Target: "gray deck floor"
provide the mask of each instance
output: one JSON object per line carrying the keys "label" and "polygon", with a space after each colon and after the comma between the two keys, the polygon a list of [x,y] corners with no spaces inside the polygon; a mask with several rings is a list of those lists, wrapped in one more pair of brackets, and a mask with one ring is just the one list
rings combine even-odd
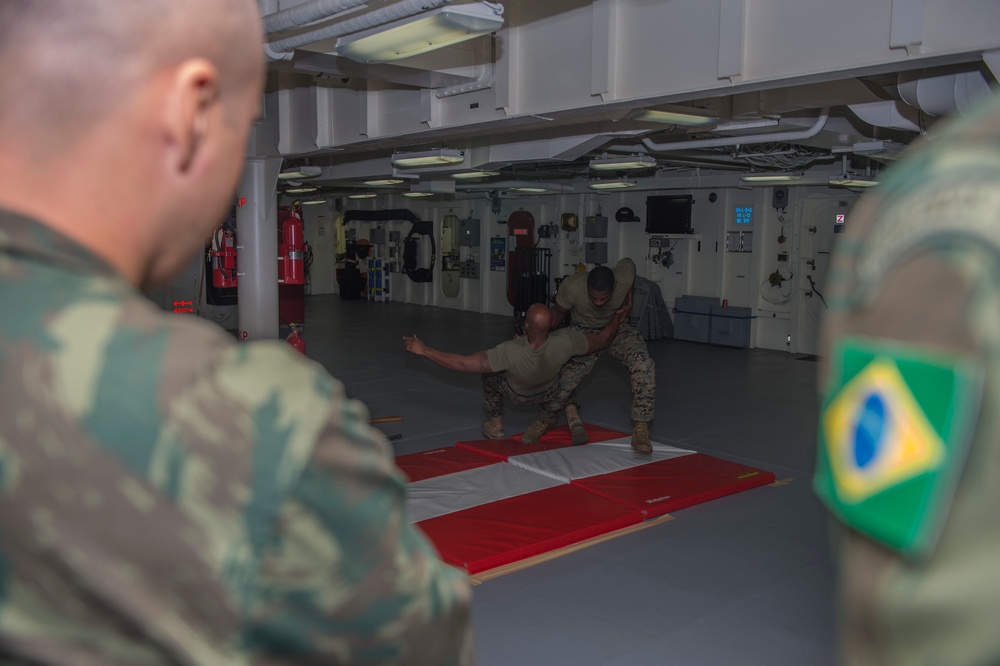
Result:
{"label": "gray deck floor", "polygon": [[[657,394],[652,439],[770,470],[785,484],[760,488],[674,512],[674,519],[478,585],[473,606],[478,662],[481,666],[807,665],[834,664],[833,574],[824,512],[811,491],[817,409],[816,364],[783,352],[737,349],[662,339],[648,344],[656,365]],[[366,402],[373,417],[402,416],[402,421],[378,425],[387,435],[402,434],[393,444],[399,455],[481,438],[481,389],[478,375],[453,372],[405,352],[401,337],[415,333],[430,346],[464,354],[486,349],[511,336],[510,318],[407,304],[345,301],[336,296],[309,296],[306,301],[307,353],[343,381],[350,396]],[[629,431],[629,382],[623,366],[605,356],[580,388],[581,414],[586,422]],[[534,420],[534,408],[509,408],[505,420],[508,435],[521,431]]]}

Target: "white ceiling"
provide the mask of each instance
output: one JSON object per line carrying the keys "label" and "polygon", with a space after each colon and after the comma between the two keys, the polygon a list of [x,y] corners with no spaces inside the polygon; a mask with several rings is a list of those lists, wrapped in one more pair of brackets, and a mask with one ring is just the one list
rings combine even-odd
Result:
{"label": "white ceiling", "polygon": [[[673,179],[692,175],[730,177],[753,170],[795,172],[820,183],[845,170],[872,175],[945,114],[961,111],[991,91],[1000,64],[1000,3],[965,0],[661,0],[503,0],[504,27],[495,34],[392,64],[365,65],[337,55],[335,37],[310,42],[310,35],[334,34],[386,12],[410,10],[403,2],[374,1],[343,13],[269,34],[270,78],[265,117],[254,144],[260,155],[280,153],[288,164],[305,163],[324,167],[316,181],[332,194],[366,189],[361,180],[396,175],[406,182],[389,189],[451,190],[451,173],[472,168],[499,171],[493,178],[455,183],[454,196],[533,183],[562,192],[585,191],[593,179],[613,177],[587,168],[594,157],[642,154],[656,158],[657,167],[627,174],[642,187],[663,188]],[[393,168],[389,158],[394,151],[447,147],[465,151],[463,164],[419,172]],[[719,124],[700,129],[628,120],[630,111],[683,106],[718,116]],[[272,26],[295,11],[309,18],[345,6],[351,0],[259,0]]]}

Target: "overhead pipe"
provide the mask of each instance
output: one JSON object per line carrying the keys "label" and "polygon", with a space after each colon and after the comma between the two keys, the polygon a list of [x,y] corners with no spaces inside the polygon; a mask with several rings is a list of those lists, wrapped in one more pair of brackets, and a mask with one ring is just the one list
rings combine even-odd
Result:
{"label": "overhead pipe", "polygon": [[271,59],[282,59],[296,48],[319,41],[357,32],[422,13],[446,4],[453,0],[403,0],[402,2],[370,12],[360,16],[300,34],[267,43],[264,48]]}
{"label": "overhead pipe", "polygon": [[265,31],[269,35],[289,29],[303,26],[318,20],[329,18],[343,11],[366,5],[368,0],[312,0],[303,4],[263,16]]}
{"label": "overhead pipe", "polygon": [[962,113],[975,106],[976,102],[992,92],[988,82],[980,71],[949,73],[938,75],[931,75],[925,70],[918,72],[905,72],[898,75],[897,89],[903,101],[931,116],[940,117],[955,111]]}
{"label": "overhead pipe", "polygon": [[803,130],[740,137],[726,137],[680,142],[657,143],[648,138],[643,138],[642,142],[650,151],[661,152],[747,145],[774,142],[788,142],[811,138],[819,133],[825,126],[829,118],[829,107],[823,107],[816,121],[810,128]]}

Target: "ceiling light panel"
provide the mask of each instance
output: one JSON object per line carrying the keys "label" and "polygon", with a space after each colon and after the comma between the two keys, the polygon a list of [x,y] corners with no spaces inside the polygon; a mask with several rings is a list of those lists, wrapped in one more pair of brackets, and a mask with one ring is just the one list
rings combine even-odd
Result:
{"label": "ceiling light panel", "polygon": [[618,190],[631,188],[637,185],[636,181],[626,180],[613,180],[609,181],[596,181],[588,184],[588,188],[596,190]]}
{"label": "ceiling light panel", "polygon": [[653,168],[657,166],[657,161],[652,157],[641,155],[633,155],[635,156],[612,158],[602,158],[591,160],[589,164],[591,169],[601,171],[614,171],[629,170]]}
{"label": "ceiling light panel", "polygon": [[632,120],[696,127],[706,126],[716,124],[719,119],[716,115],[706,112],[702,112],[698,109],[683,107],[661,107],[657,109],[640,109],[630,113],[627,117]]}
{"label": "ceiling light panel", "polygon": [[443,148],[427,151],[400,153],[393,154],[391,160],[392,164],[397,167],[406,168],[429,166],[442,166],[461,163],[465,160],[464,151]]}
{"label": "ceiling light panel", "polygon": [[410,57],[438,49],[496,31],[503,26],[502,7],[494,4],[477,3],[473,4],[439,8],[392,23],[342,37],[337,42],[336,48],[337,54],[362,63],[384,63]]}
{"label": "ceiling light panel", "polygon": [[490,177],[499,175],[499,172],[493,171],[468,171],[466,172],[456,173],[451,175],[452,178],[461,180],[466,179],[472,179]]}
{"label": "ceiling light panel", "polygon": [[279,180],[299,180],[316,177],[322,174],[322,169],[317,166],[300,166],[302,167],[291,168],[280,172],[278,176]]}

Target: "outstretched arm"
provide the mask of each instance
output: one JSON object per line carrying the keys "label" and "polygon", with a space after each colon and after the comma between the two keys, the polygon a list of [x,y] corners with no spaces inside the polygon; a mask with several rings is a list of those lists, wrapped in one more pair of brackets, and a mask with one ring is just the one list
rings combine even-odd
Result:
{"label": "outstretched arm", "polygon": [[[587,353],[591,354],[606,348],[614,338],[618,331],[620,325],[628,315],[630,309],[624,305],[616,310],[615,313],[611,319],[599,333],[595,333],[584,332],[588,340],[588,349]],[[625,299],[627,304],[629,299]]]}
{"label": "outstretched arm", "polygon": [[440,351],[429,347],[414,335],[411,337],[403,336],[404,345],[407,351],[419,356],[423,356],[448,369],[465,372],[476,373],[492,373],[487,355],[487,351],[483,351],[468,355],[463,355]]}

